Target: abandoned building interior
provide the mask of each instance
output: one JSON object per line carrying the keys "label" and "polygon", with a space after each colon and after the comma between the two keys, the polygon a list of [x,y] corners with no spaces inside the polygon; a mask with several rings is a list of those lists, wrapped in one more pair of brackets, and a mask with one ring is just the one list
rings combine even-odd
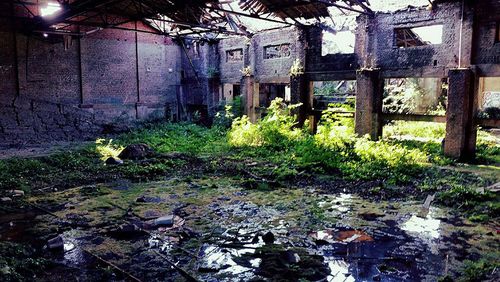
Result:
{"label": "abandoned building interior", "polygon": [[299,281],[500,281],[500,0],[183,0],[2,0],[0,8],[0,280],[11,281]]}

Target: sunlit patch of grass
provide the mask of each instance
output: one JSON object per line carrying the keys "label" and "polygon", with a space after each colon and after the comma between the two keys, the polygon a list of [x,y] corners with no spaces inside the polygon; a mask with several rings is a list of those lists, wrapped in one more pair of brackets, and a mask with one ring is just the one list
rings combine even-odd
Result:
{"label": "sunlit patch of grass", "polygon": [[393,121],[388,125],[384,126],[383,133],[384,133],[384,137],[389,138],[401,137],[406,136],[410,138],[415,137],[422,138],[439,140],[439,143],[445,136],[446,123],[423,122],[413,121]]}

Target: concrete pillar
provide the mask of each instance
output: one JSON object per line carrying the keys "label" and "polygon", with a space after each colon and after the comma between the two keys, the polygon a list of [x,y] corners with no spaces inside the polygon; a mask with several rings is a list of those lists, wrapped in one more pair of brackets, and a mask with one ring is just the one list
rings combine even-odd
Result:
{"label": "concrete pillar", "polygon": [[291,104],[295,104],[302,103],[302,105],[298,108],[297,113],[298,117],[298,121],[299,127],[303,125],[305,121],[309,119],[309,115],[312,114],[312,106],[313,102],[312,91],[312,82],[308,80],[304,74],[290,77],[291,99]]}
{"label": "concrete pillar", "polygon": [[248,116],[251,122],[256,122],[258,118],[256,111],[259,106],[259,84],[255,82],[254,76],[244,76],[241,81],[241,91],[242,99],[244,110],[244,114]]}
{"label": "concrete pillar", "polygon": [[448,105],[446,115],[446,135],[444,145],[444,152],[447,156],[464,161],[475,159],[477,128],[474,122],[474,114],[476,106],[474,91],[474,73],[470,68],[465,69],[453,69],[449,71]]}
{"label": "concrete pillar", "polygon": [[372,140],[376,140],[382,136],[382,128],[383,124],[382,115],[382,103],[384,87],[384,81],[381,77],[379,69],[365,69],[363,70],[358,70],[356,76],[357,86],[356,101],[355,124],[355,132],[360,136],[369,135]]}

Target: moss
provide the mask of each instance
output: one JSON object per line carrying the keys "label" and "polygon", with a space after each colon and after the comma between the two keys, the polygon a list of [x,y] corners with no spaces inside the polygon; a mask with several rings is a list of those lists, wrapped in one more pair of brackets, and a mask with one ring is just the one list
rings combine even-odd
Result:
{"label": "moss", "polygon": [[1,281],[31,281],[49,265],[48,261],[38,256],[33,248],[27,245],[22,245],[10,242],[0,241],[0,276],[2,277]]}
{"label": "moss", "polygon": [[484,281],[488,279],[494,279],[495,272],[500,266],[500,262],[497,255],[491,257],[483,258],[477,261],[472,261],[468,260],[464,262],[464,266],[461,272],[460,276],[457,280],[461,282],[475,282]]}

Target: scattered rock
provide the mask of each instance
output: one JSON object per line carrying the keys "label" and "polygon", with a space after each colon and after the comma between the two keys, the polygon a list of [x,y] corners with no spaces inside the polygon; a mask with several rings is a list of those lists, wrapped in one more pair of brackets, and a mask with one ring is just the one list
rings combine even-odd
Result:
{"label": "scattered rock", "polygon": [[47,248],[50,250],[59,251],[63,251],[64,249],[64,242],[63,238],[59,235],[55,237],[48,240],[47,243]]}
{"label": "scattered rock", "polygon": [[154,220],[154,225],[157,226],[165,226],[169,227],[173,226],[174,220],[174,216],[172,215],[167,215],[158,218]]}
{"label": "scattered rock", "polygon": [[422,218],[426,218],[429,212],[430,206],[435,197],[435,194],[431,195],[429,195],[427,196],[425,201],[421,209],[417,215],[418,216]]}
{"label": "scattered rock", "polygon": [[110,157],[105,161],[106,165],[122,165],[124,163],[123,160],[113,157]]}
{"label": "scattered rock", "polygon": [[13,197],[23,197],[25,194],[25,192],[21,190],[9,190],[8,193]]}
{"label": "scattered rock", "polygon": [[369,235],[362,231],[358,230],[347,230],[345,231],[340,231],[336,234],[335,239],[338,241],[347,243],[354,242],[358,242],[373,241],[373,238]]}
{"label": "scattered rock", "polygon": [[284,254],[285,259],[288,264],[296,264],[300,262],[300,256],[295,252],[291,250],[287,250]]}
{"label": "scattered rock", "polygon": [[138,144],[132,144],[127,146],[117,157],[123,160],[124,159],[136,160],[149,158],[155,156],[156,154],[152,148],[146,144],[140,143]]}
{"label": "scattered rock", "polygon": [[134,224],[127,223],[121,225],[117,228],[114,230],[109,232],[109,235],[114,238],[117,239],[129,240],[134,239],[147,235],[148,234],[139,227]]}
{"label": "scattered rock", "polygon": [[12,202],[12,199],[9,197],[2,197],[0,200],[2,202]]}
{"label": "scattered rock", "polygon": [[159,203],[161,202],[165,200],[157,196],[141,196],[136,199],[136,202],[141,203]]}
{"label": "scattered rock", "polygon": [[148,210],[144,212],[144,218],[149,220],[150,219],[155,219],[160,217],[161,215],[161,213],[155,210]]}
{"label": "scattered rock", "polygon": [[269,231],[270,232],[268,232],[262,236],[262,238],[265,244],[273,244],[275,240],[275,237],[273,233]]}

